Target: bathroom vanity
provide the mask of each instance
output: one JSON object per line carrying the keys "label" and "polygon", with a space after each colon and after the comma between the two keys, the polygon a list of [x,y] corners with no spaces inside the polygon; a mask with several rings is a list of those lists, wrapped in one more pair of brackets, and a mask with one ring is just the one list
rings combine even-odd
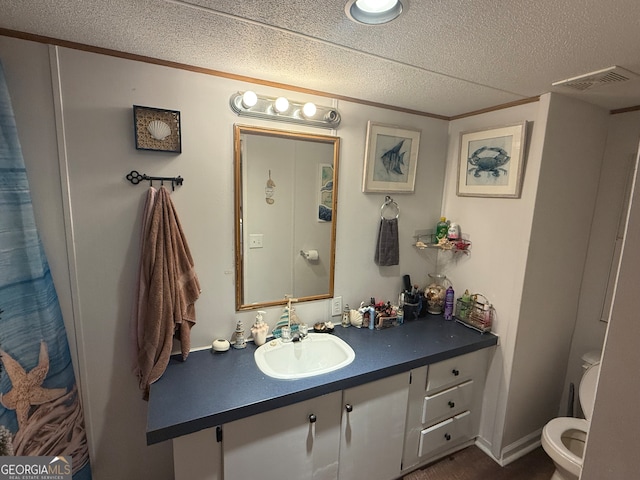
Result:
{"label": "bathroom vanity", "polygon": [[355,360],[348,366],[331,373],[295,380],[277,380],[262,374],[253,360],[254,345],[242,350],[214,354],[207,350],[192,352],[185,363],[173,359],[162,378],[151,386],[146,440],[150,444],[171,439],[173,443],[175,480],[267,478],[352,479],[361,478],[388,480],[473,442],[477,434],[487,365],[497,337],[489,333],[481,334],[455,322],[445,321],[439,316],[430,316],[382,331],[337,327],[334,334],[346,341],[356,353]]}

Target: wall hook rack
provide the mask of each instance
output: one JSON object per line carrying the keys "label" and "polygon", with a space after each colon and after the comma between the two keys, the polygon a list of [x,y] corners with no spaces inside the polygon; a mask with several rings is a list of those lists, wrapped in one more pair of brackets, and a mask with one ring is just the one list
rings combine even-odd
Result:
{"label": "wall hook rack", "polygon": [[126,179],[130,181],[132,184],[136,185],[143,181],[149,181],[149,185],[153,187],[153,181],[160,181],[163,186],[165,181],[171,181],[172,191],[175,190],[175,186],[181,186],[183,183],[183,179],[181,176],[173,177],[163,177],[149,176],[145,174],[141,174],[137,171],[133,170],[126,175]]}

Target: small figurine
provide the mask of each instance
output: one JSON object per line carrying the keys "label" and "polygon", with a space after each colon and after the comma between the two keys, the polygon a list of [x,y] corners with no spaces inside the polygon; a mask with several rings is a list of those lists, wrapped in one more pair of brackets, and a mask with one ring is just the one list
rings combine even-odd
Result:
{"label": "small figurine", "polygon": [[236,328],[234,335],[235,335],[235,341],[233,345],[234,349],[242,349],[246,347],[246,341],[244,333],[244,329],[242,321],[238,320]]}

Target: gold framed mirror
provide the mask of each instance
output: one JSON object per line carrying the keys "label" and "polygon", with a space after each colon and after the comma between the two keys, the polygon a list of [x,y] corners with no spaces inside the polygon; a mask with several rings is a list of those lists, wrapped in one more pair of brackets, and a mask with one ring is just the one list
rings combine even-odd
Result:
{"label": "gold framed mirror", "polygon": [[340,138],[332,136],[294,132],[235,124],[234,129],[234,170],[236,310],[240,311],[285,304],[287,295],[303,301],[332,298],[334,289],[335,249]]}

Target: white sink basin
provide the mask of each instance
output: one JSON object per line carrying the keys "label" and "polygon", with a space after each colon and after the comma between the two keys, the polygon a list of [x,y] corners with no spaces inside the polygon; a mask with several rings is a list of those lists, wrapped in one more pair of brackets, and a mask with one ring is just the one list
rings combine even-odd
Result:
{"label": "white sink basin", "polygon": [[349,365],[355,359],[355,353],[351,347],[341,339],[331,334],[317,333],[310,333],[303,341],[283,343],[279,338],[268,342],[258,348],[255,352],[254,357],[257,365],[264,374],[277,379],[296,379],[309,377],[334,371]]}

